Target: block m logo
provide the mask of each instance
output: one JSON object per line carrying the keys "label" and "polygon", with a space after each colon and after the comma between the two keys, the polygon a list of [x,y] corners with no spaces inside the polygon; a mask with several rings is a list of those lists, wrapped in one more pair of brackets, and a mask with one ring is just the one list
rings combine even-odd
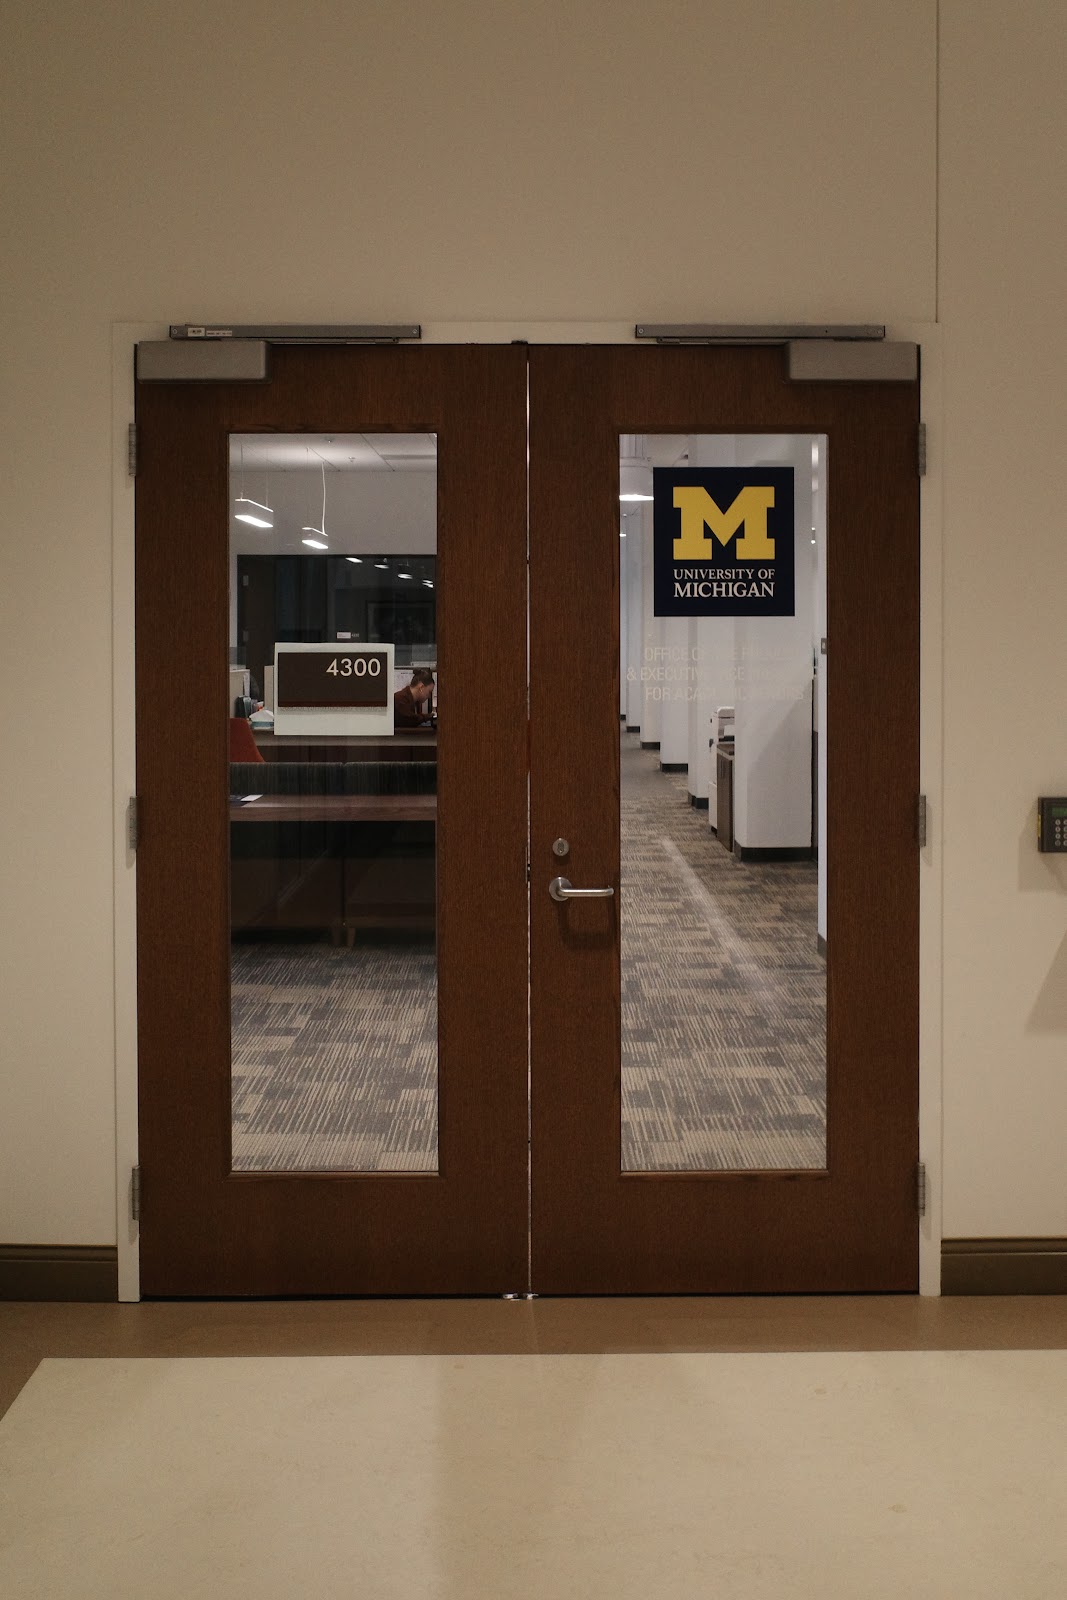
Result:
{"label": "block m logo", "polygon": [[714,539],[725,547],[740,529],[745,529],[735,547],[735,559],[749,561],[769,561],[775,558],[775,541],[767,533],[767,516],[775,501],[775,488],[768,486],[751,486],[743,488],[726,511],[721,510],[705,488],[697,486],[675,486],[673,492],[673,505],[680,513],[680,530],[673,540],[674,561],[714,561]]}

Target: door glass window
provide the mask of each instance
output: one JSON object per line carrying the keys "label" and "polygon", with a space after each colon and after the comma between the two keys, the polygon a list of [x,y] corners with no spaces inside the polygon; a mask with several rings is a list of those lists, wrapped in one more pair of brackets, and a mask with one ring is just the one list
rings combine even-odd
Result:
{"label": "door glass window", "polygon": [[256,434],[230,436],[229,751],[232,1167],[234,1171],[434,1172],[437,1168],[436,755],[440,693],[436,636],[437,473],[435,435],[387,433],[340,436]]}
{"label": "door glass window", "polygon": [[825,435],[623,435],[620,442],[621,837],[622,1169],[626,1172],[819,1169],[826,1165],[826,681],[826,439]]}

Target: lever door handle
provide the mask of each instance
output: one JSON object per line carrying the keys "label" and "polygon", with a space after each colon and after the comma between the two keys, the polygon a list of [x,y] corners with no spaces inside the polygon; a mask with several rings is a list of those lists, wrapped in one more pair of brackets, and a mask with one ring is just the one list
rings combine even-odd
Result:
{"label": "lever door handle", "polygon": [[574,888],[566,877],[556,877],[549,883],[549,892],[553,900],[562,903],[573,899],[602,898],[614,897],[614,887],[586,888]]}

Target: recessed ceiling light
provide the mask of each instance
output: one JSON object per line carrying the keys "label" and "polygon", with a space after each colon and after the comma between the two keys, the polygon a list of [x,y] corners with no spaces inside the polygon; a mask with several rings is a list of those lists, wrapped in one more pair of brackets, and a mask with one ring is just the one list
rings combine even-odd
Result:
{"label": "recessed ceiling light", "polygon": [[653,495],[637,493],[624,493],[619,496],[621,502],[649,502],[653,500]]}

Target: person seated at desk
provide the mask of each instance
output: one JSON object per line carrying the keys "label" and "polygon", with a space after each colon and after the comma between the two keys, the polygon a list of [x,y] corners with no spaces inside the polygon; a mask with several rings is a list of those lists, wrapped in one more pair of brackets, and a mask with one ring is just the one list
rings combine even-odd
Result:
{"label": "person seated at desk", "polygon": [[433,723],[432,705],[434,685],[433,673],[428,669],[414,669],[408,686],[397,691],[394,695],[394,728],[410,728],[423,726]]}

